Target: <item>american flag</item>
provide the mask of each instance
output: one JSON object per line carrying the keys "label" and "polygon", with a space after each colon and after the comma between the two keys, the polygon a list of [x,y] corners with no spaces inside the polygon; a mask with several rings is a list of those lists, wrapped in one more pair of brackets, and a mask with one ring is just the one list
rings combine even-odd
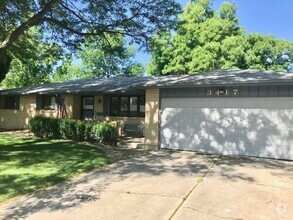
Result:
{"label": "american flag", "polygon": [[57,112],[57,118],[65,118],[67,117],[67,113],[65,103],[64,105],[64,100],[60,95],[56,95]]}

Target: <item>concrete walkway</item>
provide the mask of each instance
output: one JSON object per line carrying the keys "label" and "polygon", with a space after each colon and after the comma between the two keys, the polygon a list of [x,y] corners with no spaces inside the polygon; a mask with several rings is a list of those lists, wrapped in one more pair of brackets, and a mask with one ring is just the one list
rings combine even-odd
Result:
{"label": "concrete walkway", "polygon": [[177,219],[292,219],[293,213],[293,163],[274,160],[234,157],[220,157],[216,155],[207,155],[190,152],[160,151],[144,154],[138,157],[116,163],[102,169],[88,173],[72,180],[36,194],[7,204],[0,207],[0,219],[34,219],[39,220],[54,219],[84,219],[88,220],[97,219]]}

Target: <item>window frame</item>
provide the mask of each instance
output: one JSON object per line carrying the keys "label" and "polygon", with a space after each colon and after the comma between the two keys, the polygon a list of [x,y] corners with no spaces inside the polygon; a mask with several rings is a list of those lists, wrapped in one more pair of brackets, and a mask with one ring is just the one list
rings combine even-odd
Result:
{"label": "window frame", "polygon": [[[113,95],[111,96],[110,97],[110,116],[115,117],[145,117],[145,113],[140,112],[140,110],[141,100],[145,100],[145,95]],[[137,98],[136,111],[136,115],[131,115],[130,108],[130,99],[133,97]],[[127,111],[126,115],[122,114],[121,113],[121,99],[123,98],[127,98]],[[113,114],[112,105],[112,98],[118,98],[118,109],[116,109],[118,113],[117,114]],[[140,98],[143,97],[143,99]],[[145,106],[145,103],[144,104]]]}
{"label": "window frame", "polygon": [[[19,110],[20,108],[20,96],[16,95],[6,95],[4,96],[3,97],[3,104],[2,109],[5,110]],[[13,107],[11,106],[7,106],[7,100],[5,99],[11,99],[11,98],[15,99],[10,103],[13,103]]]}
{"label": "window frame", "polygon": [[[56,95],[37,95],[36,98],[36,110],[55,111],[57,108]],[[52,97],[55,101],[55,105],[54,106],[56,107],[52,108],[51,107],[49,108],[45,108],[47,107],[46,105],[48,100],[50,99],[50,107],[52,103],[52,101],[51,103]],[[48,99],[47,100],[47,101],[44,100]]]}
{"label": "window frame", "polygon": [[[94,110],[94,97],[92,96],[84,96],[86,97],[82,97],[82,109],[89,110]],[[90,101],[89,102],[89,103],[86,102]]]}

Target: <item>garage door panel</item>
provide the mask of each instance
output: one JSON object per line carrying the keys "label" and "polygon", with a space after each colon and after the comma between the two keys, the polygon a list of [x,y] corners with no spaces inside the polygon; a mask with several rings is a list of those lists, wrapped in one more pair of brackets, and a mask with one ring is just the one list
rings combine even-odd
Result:
{"label": "garage door panel", "polygon": [[[266,100],[255,98],[252,102],[250,99],[240,98],[238,100],[218,99],[211,99],[207,102],[213,103],[209,109],[203,99],[193,99],[186,99],[179,103],[185,108],[169,108],[166,104],[162,105],[161,120],[161,147],[165,148],[189,150],[228,154],[260,156],[287,159],[293,159],[292,145],[293,141],[293,135],[292,131],[293,123],[293,111],[286,106],[281,102],[286,109],[272,108],[267,107],[271,105],[275,106],[279,103],[270,99]],[[202,107],[191,107],[187,108],[188,104],[184,104],[184,102],[192,103],[196,102],[201,103]],[[237,101],[239,106],[249,106],[249,108],[235,108]],[[221,107],[217,107],[216,102],[219,102]],[[286,102],[289,102],[287,97]],[[256,105],[255,107],[249,105]]]}

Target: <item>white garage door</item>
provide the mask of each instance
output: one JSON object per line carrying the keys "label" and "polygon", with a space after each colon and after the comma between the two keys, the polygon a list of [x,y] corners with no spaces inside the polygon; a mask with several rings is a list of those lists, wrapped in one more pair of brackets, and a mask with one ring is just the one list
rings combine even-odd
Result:
{"label": "white garage door", "polygon": [[226,155],[246,155],[293,160],[293,98],[163,98],[161,104],[160,140],[161,144],[161,148],[189,150],[216,153],[222,153]]}

